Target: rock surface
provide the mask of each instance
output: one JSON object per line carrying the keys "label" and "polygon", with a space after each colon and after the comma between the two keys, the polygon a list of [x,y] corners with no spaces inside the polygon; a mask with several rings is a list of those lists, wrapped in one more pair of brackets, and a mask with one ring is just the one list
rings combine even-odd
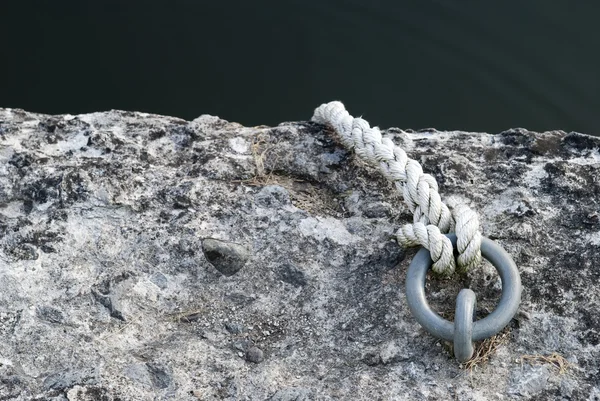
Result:
{"label": "rock surface", "polygon": [[[403,291],[405,273],[414,251],[401,249],[391,238],[398,226],[412,220],[398,193],[374,168],[362,164],[335,142],[323,126],[304,122],[249,128],[206,115],[190,122],[171,117],[116,111],[75,116],[50,116],[0,108],[0,399],[5,400],[411,400],[600,399],[600,138],[558,131],[537,134],[518,128],[494,135],[480,133],[388,130],[388,134],[439,181],[441,195],[461,198],[479,212],[484,234],[503,245],[520,267],[524,288],[521,312],[502,334],[479,348],[497,346],[485,362],[460,367],[445,344],[425,332],[409,313]],[[428,278],[428,296],[432,306],[448,317],[459,289],[468,285],[477,293],[479,318],[492,310],[502,289],[493,268],[486,263],[466,277]],[[211,254],[202,243],[208,238],[235,245]]]}

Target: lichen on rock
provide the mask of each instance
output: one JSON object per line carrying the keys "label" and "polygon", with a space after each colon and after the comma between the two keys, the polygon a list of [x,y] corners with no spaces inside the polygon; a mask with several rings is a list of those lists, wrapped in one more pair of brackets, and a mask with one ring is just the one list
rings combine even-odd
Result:
{"label": "lichen on rock", "polygon": [[[463,200],[479,213],[483,234],[501,244],[512,256],[520,270],[524,287],[521,311],[505,331],[475,366],[459,367],[446,344],[426,333],[410,315],[403,292],[405,273],[414,251],[401,249],[392,239],[396,228],[412,220],[398,192],[375,169],[360,162],[338,144],[327,127],[307,122],[284,123],[276,127],[247,128],[206,114],[193,121],[142,113],[115,111],[82,115],[47,116],[14,109],[0,109],[0,399],[110,400],[137,399],[219,400],[524,399],[598,399],[600,395],[600,302],[600,138],[559,131],[539,133],[516,129],[496,134],[389,129],[385,132],[438,180],[441,195]],[[450,318],[459,288],[469,285],[478,295],[478,318],[493,310],[502,288],[494,269],[486,262],[467,276],[428,280],[427,294],[431,306]],[[566,372],[552,363],[565,360]]]}

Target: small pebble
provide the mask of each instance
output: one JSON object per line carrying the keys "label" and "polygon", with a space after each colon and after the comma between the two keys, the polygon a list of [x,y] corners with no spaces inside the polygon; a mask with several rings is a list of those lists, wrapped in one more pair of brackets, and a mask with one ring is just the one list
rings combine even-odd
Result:
{"label": "small pebble", "polygon": [[264,354],[262,350],[257,347],[253,346],[248,349],[246,353],[246,360],[253,363],[257,363],[257,364],[263,361],[264,359]]}
{"label": "small pebble", "polygon": [[235,335],[237,334],[241,334],[243,331],[243,327],[241,324],[237,323],[227,322],[226,324],[225,322],[225,327],[228,332]]}
{"label": "small pebble", "polygon": [[250,251],[246,248],[238,244],[226,241],[209,238],[207,238],[202,241],[202,249],[205,257],[220,273],[226,276],[231,276],[235,274],[243,267],[250,256]]}

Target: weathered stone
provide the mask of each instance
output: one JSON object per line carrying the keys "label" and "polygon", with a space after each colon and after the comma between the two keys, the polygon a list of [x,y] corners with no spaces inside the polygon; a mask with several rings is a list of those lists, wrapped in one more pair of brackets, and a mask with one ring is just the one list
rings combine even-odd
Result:
{"label": "weathered stone", "polygon": [[79,384],[97,384],[97,372],[91,369],[87,370],[84,368],[78,371],[65,371],[52,374],[46,376],[43,382],[43,385],[46,390],[64,390]]}
{"label": "weathered stone", "polygon": [[260,348],[253,346],[246,351],[246,360],[250,362],[257,363],[264,361],[264,353]]}
{"label": "weathered stone", "polygon": [[[391,239],[397,227],[413,220],[399,193],[375,168],[367,166],[342,148],[323,126],[304,122],[249,128],[207,115],[190,122],[171,117],[116,111],[75,116],[50,116],[0,108],[0,399],[110,400],[177,399],[269,400],[400,399],[462,400],[555,399],[592,400],[600,398],[600,261],[600,138],[559,131],[540,133],[517,129],[496,134],[388,129],[385,133],[438,180],[441,196],[462,199],[479,212],[483,233],[501,244],[516,260],[524,285],[522,309],[497,342],[502,344],[470,372],[452,358],[451,347],[426,333],[409,313],[403,292],[405,273],[414,251],[404,251]],[[491,311],[499,299],[502,283],[487,262],[465,277],[427,280],[429,304],[445,316],[452,316],[458,289],[467,285],[477,293],[479,319]],[[248,352],[255,347],[263,352],[261,363],[248,363]]]}
{"label": "weathered stone", "polygon": [[287,263],[282,265],[279,269],[279,273],[281,280],[290,284],[297,287],[301,287],[307,285],[307,279],[305,273],[296,266],[289,263]]}
{"label": "weathered stone", "polygon": [[208,238],[202,241],[202,245],[204,254],[210,263],[220,272],[226,276],[231,276],[238,272],[245,264],[249,256],[249,251],[241,245],[225,241]]}
{"label": "weathered stone", "polygon": [[241,334],[244,330],[243,326],[241,324],[232,322],[228,322],[224,324],[226,329],[230,334],[238,335],[236,334]]}

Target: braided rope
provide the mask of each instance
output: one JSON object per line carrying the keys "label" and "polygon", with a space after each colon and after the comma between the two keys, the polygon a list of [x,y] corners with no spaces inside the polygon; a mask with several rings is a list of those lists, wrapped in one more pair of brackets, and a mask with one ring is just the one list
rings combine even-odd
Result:
{"label": "braided rope", "polygon": [[403,194],[405,202],[413,214],[413,224],[406,224],[395,233],[398,241],[403,247],[422,246],[430,251],[433,262],[433,270],[440,274],[451,275],[456,268],[452,245],[449,239],[442,234],[454,230],[457,236],[457,246],[459,254],[457,262],[459,271],[464,272],[479,264],[481,260],[481,236],[477,214],[465,204],[454,205],[451,212],[447,205],[443,203],[438,192],[438,186],[434,177],[424,173],[419,163],[409,158],[404,150],[394,144],[390,138],[382,137],[379,127],[370,127],[369,123],[361,118],[352,117],[341,102],[335,101],[320,105],[315,111],[311,121],[332,126],[345,147],[351,150],[368,163],[379,167],[385,177],[394,183],[397,189]]}

